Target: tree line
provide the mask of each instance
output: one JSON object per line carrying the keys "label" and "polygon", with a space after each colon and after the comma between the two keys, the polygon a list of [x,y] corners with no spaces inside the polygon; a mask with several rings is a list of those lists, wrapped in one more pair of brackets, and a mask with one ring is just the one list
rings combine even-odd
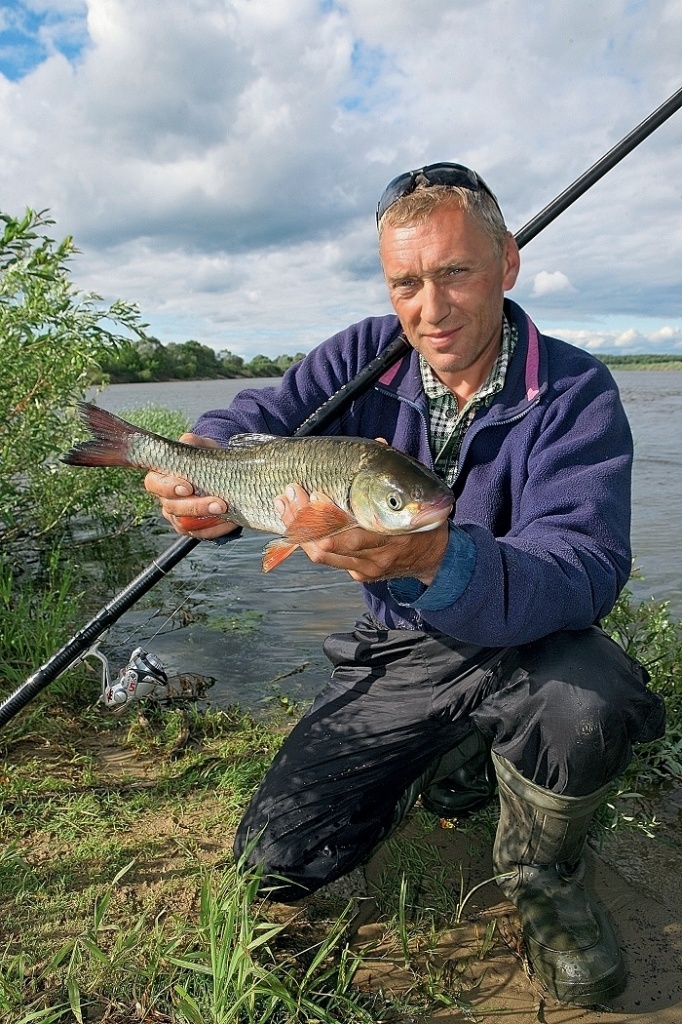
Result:
{"label": "tree line", "polygon": [[682,355],[668,354],[629,354],[617,355],[599,354],[598,358],[609,367],[638,369],[647,368],[652,369],[675,368],[682,369]]}
{"label": "tree line", "polygon": [[[163,344],[156,338],[148,336],[132,340],[120,341],[99,355],[99,369],[94,371],[95,382],[107,384],[229,378],[279,377],[292,365],[304,358],[304,354],[269,356],[258,354],[247,362],[240,356],[228,350],[216,352],[210,347],[192,339],[182,343]],[[611,368],[632,369],[651,368],[682,369],[682,355],[664,354],[625,354],[619,355],[599,354],[598,358]]]}
{"label": "tree line", "polygon": [[303,358],[305,354],[279,355],[273,359],[260,353],[247,362],[240,356],[228,350],[216,352],[210,347],[191,339],[183,343],[163,344],[153,336],[122,342],[99,355],[99,369],[95,374],[96,382],[108,384],[228,378],[280,377],[289,367]]}

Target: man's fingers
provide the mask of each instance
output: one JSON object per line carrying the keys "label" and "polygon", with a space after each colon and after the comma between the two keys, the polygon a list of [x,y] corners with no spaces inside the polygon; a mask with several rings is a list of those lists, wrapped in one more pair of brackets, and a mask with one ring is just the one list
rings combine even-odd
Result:
{"label": "man's fingers", "polygon": [[193,493],[193,487],[189,482],[178,477],[166,475],[153,471],[149,471],[144,478],[144,487],[151,494],[161,499],[170,499],[180,497],[190,497]]}
{"label": "man's fingers", "polygon": [[237,524],[220,518],[196,518],[168,517],[177,533],[190,535],[200,540],[213,540],[240,529]]}
{"label": "man's fingers", "polygon": [[301,486],[295,483],[290,483],[285,490],[285,498],[293,505],[300,507],[304,506],[310,501],[310,497],[307,491]]}
{"label": "man's fingers", "polygon": [[221,499],[211,496],[204,497],[192,495],[188,498],[170,498],[161,501],[163,512],[175,517],[192,518],[207,518],[225,515],[228,510],[227,504]]}
{"label": "man's fingers", "polygon": [[217,442],[210,438],[203,437],[200,435],[188,432],[181,435],[178,440],[182,443],[188,444],[196,447],[213,448],[217,448],[221,446]]}
{"label": "man's fingers", "polygon": [[309,503],[310,498],[307,492],[300,485],[292,483],[288,485],[282,495],[278,496],[275,500],[275,508],[283,523],[287,528],[291,525],[300,509]]}
{"label": "man's fingers", "polygon": [[202,520],[193,520],[189,522],[189,528],[185,528],[176,520],[172,521],[175,532],[181,535],[188,535],[198,540],[216,540],[239,529],[236,524],[221,520],[218,526],[210,527],[198,527]]}
{"label": "man's fingers", "polygon": [[210,517],[198,517],[177,515],[173,517],[175,525],[189,532],[194,532],[200,530],[211,529],[224,523],[224,520],[220,516]]}
{"label": "man's fingers", "polygon": [[[236,525],[224,519],[228,509],[227,503],[222,499],[214,496],[196,495],[191,483],[181,477],[150,471],[145,475],[144,488],[159,500],[162,514],[178,533],[191,535],[201,539],[214,539],[236,529]],[[202,448],[219,448],[218,443],[208,438],[189,432],[182,435],[179,440],[183,443]]]}

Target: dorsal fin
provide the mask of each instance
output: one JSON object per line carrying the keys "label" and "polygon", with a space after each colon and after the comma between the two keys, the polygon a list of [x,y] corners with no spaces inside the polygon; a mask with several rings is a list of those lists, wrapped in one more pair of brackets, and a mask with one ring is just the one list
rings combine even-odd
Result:
{"label": "dorsal fin", "polygon": [[238,447],[250,447],[270,443],[276,440],[282,440],[276,436],[262,433],[243,433],[235,435],[229,439],[225,446],[227,448]]}

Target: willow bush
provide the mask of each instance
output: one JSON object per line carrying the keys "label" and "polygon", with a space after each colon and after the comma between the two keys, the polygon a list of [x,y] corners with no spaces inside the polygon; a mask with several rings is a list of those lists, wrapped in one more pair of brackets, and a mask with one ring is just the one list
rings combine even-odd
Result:
{"label": "willow bush", "polygon": [[74,415],[75,401],[83,396],[102,357],[131,336],[144,337],[144,326],[134,305],[120,301],[106,305],[98,294],[80,292],[71,281],[69,264],[77,250],[71,237],[56,242],[46,231],[55,223],[43,212],[28,210],[21,219],[0,213],[0,358],[3,369],[3,386],[0,392],[0,534],[4,547],[17,537],[49,534],[78,512],[110,508],[110,479],[105,475],[94,476],[63,471],[57,457],[83,432]]}

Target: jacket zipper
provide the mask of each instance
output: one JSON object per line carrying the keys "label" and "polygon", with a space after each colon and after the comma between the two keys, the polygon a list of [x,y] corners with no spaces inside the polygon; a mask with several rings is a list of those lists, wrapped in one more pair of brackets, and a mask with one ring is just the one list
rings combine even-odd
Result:
{"label": "jacket zipper", "polygon": [[477,425],[473,424],[465,433],[460,451],[457,468],[453,482],[453,486],[460,474],[461,468],[470,446],[474,437],[483,430],[487,428],[493,428],[498,426],[512,424],[522,419],[539,404],[543,392],[541,391],[536,397],[529,402],[525,409],[511,416],[500,418],[489,422],[480,421]]}
{"label": "jacket zipper", "polygon": [[[522,419],[539,404],[545,389],[541,388],[540,392],[534,397],[524,409],[510,416],[506,416],[492,421],[480,421],[477,425],[473,424],[465,433],[460,451],[457,470],[453,483],[457,481],[460,474],[462,464],[470,446],[472,439],[485,429],[513,423]],[[376,390],[386,397],[393,398],[413,409],[419,415],[429,451],[431,462],[431,470],[435,466],[429,440],[429,426],[426,414],[417,403],[405,397],[394,391],[389,391],[377,385]]]}

